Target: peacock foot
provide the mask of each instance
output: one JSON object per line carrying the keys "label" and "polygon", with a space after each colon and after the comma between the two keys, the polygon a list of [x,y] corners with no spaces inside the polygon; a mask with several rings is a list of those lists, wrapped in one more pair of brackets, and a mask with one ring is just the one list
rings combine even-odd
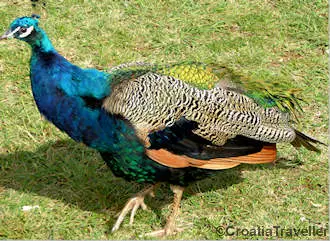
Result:
{"label": "peacock foot", "polygon": [[176,234],[183,231],[185,229],[183,228],[176,227],[173,223],[173,225],[168,225],[168,224],[162,229],[158,230],[145,234],[145,236],[154,237],[162,237]]}
{"label": "peacock foot", "polygon": [[165,225],[164,229],[159,230],[146,234],[146,236],[159,237],[161,237],[175,234],[184,230],[183,228],[178,228],[175,223],[175,221],[179,211],[179,208],[184,188],[179,186],[171,185],[171,188],[174,194],[174,198],[171,212],[167,219],[166,225]]}
{"label": "peacock foot", "polygon": [[131,211],[130,220],[129,224],[132,225],[134,221],[134,219],[136,212],[140,206],[143,210],[147,210],[147,206],[144,201],[145,196],[148,195],[154,197],[153,188],[154,190],[155,185],[151,185],[141,191],[134,196],[135,197],[130,198],[120,213],[111,231],[113,232],[117,230],[118,230],[126,215]]}

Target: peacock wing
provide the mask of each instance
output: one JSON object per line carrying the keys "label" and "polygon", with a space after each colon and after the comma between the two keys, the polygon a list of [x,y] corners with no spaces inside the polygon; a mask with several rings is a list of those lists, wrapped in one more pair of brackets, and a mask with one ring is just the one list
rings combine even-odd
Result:
{"label": "peacock wing", "polygon": [[207,64],[198,62],[184,62],[166,65],[154,64],[143,62],[134,62],[120,65],[112,68],[109,72],[113,74],[114,83],[127,79],[133,79],[149,72],[161,75],[170,76],[180,80],[202,90],[207,90],[219,87],[247,95],[251,98],[258,104],[266,108],[276,107],[280,110],[289,113],[298,122],[297,114],[303,111],[299,103],[302,99],[297,96],[299,89],[289,89],[285,86],[283,86],[282,81],[272,81],[256,79],[248,77],[241,73],[237,73],[228,67],[223,65],[212,63]]}
{"label": "peacock wing", "polygon": [[146,139],[146,133],[153,131],[162,129],[173,124],[182,117],[197,122],[198,126],[194,132],[204,138],[216,145],[223,145],[229,139],[237,135],[241,135],[263,141],[274,143],[284,141],[290,142],[294,139],[295,134],[289,124],[289,116],[275,108],[265,108],[259,105],[251,98],[243,94],[234,91],[219,87],[207,90],[194,87],[194,86],[172,76],[166,76],[149,72],[138,77],[133,77],[123,80],[112,86],[111,94],[103,101],[103,107],[110,113],[120,115],[130,121],[141,134],[142,139]]}
{"label": "peacock wing", "polygon": [[[216,88],[209,90],[203,90],[195,87],[173,77],[156,74],[150,72],[139,77],[120,82],[112,88],[112,94],[103,102],[103,106],[110,114],[119,115],[130,122],[136,131],[136,135],[146,147],[146,153],[150,158],[159,162],[166,160],[164,164],[172,167],[179,165],[176,167],[193,166],[201,166],[213,169],[220,169],[235,166],[242,162],[253,163],[261,163],[273,161],[275,152],[274,145],[264,144],[262,139],[267,139],[258,132],[259,119],[261,115],[264,120],[269,119],[269,123],[261,127],[271,131],[267,135],[271,138],[288,137],[283,135],[283,129],[287,129],[285,125],[287,119],[275,112],[276,121],[271,119],[275,115],[270,111],[264,113],[252,100],[237,93],[220,88]],[[277,130],[271,126],[272,122],[283,122],[284,128]],[[249,138],[249,133],[255,137],[258,141]],[[167,162],[175,159],[175,165]],[[249,119],[247,113],[252,113]],[[249,132],[254,128],[254,134]],[[264,155],[270,151],[271,155]],[[160,140],[170,140],[165,142]],[[180,129],[184,134],[180,133]],[[214,166],[216,162],[218,166]]]}
{"label": "peacock wing", "polygon": [[[281,111],[277,105],[264,105],[256,100],[271,101],[274,96],[270,94],[259,85],[255,84],[260,91],[252,92],[247,88],[240,88],[247,82],[242,78],[234,77],[226,69],[214,68],[209,68],[201,64],[179,64],[162,67],[145,63],[134,63],[111,70],[113,82],[111,94],[103,101],[103,108],[111,114],[120,116],[129,121],[135,130],[135,134],[144,145],[148,156],[158,162],[171,167],[182,167],[193,166],[211,169],[220,169],[232,167],[242,163],[262,163],[274,161],[276,154],[276,145],[270,143],[285,142],[293,142],[297,138],[296,131],[290,125],[289,114]],[[231,84],[218,81],[221,77]],[[305,142],[296,142],[300,145]]]}

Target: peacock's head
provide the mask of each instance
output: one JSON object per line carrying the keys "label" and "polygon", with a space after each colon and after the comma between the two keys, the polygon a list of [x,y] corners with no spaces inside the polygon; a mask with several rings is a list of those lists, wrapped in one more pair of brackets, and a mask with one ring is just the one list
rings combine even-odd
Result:
{"label": "peacock's head", "polygon": [[38,26],[38,22],[39,16],[34,14],[30,17],[23,17],[15,19],[11,24],[9,30],[4,34],[0,37],[0,40],[4,39],[13,38],[14,38],[28,42],[32,41],[34,36],[38,35],[36,33],[40,32],[40,28]]}

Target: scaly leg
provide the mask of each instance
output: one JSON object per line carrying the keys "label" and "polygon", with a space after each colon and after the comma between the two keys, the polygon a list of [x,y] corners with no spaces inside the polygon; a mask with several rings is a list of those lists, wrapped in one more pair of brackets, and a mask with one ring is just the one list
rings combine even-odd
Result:
{"label": "scaly leg", "polygon": [[144,200],[145,196],[149,194],[150,196],[154,197],[153,189],[158,185],[156,184],[152,185],[150,185],[145,188],[136,194],[134,197],[130,198],[122,210],[115,224],[112,229],[112,232],[118,230],[126,215],[131,211],[130,220],[130,225],[132,225],[134,221],[134,217],[138,208],[140,207],[144,210],[148,209],[147,208],[146,203],[145,205]]}
{"label": "scaly leg", "polygon": [[164,229],[163,229],[149,233],[147,236],[158,236],[156,237],[171,235],[177,232],[179,232],[183,230],[182,228],[177,228],[175,222],[176,218],[178,215],[183,192],[184,188],[180,186],[171,185],[171,188],[174,194],[174,198],[171,212],[167,219],[166,225],[165,225]]}

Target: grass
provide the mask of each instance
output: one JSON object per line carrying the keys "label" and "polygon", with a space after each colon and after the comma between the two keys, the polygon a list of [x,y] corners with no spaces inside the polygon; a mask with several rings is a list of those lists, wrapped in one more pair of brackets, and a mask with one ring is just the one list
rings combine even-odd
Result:
{"label": "grass", "polygon": [[[227,1],[203,0],[165,1],[147,0],[125,1],[85,1],[81,0],[63,1],[46,1],[46,11],[42,11],[40,23],[52,40],[58,51],[71,61],[80,66],[106,69],[113,65],[136,60],[161,63],[186,61],[214,62],[223,64],[251,78],[281,82],[284,88],[298,88],[305,101],[302,105],[305,112],[300,116],[301,122],[297,127],[323,141],[327,139],[328,114],[327,109],[327,24],[328,14],[326,1]],[[118,233],[110,234],[111,227],[115,220],[115,215],[123,206],[127,198],[142,187],[114,177],[95,151],[74,142],[41,117],[34,103],[29,82],[29,47],[21,41],[0,41],[0,239],[140,239],[143,234],[159,228],[164,225],[172,195],[167,185],[163,185],[156,193],[156,198],[145,200],[150,207],[148,212],[138,211],[134,226],[130,227],[127,218]],[[175,239],[276,239],[265,235],[260,237],[240,233],[232,236],[223,234],[220,229],[232,226],[237,229],[262,227],[267,228],[277,225],[286,228],[328,227],[328,174],[327,149],[323,146],[321,154],[311,153],[304,149],[297,151],[287,145],[280,145],[278,162],[274,165],[244,166],[225,171],[215,176],[192,185],[185,191],[181,213],[177,221],[179,225],[194,224],[183,232],[168,238]],[[2,0],[0,4],[0,30],[4,32],[14,18],[31,14],[31,1]],[[323,236],[293,236],[285,235],[284,239],[327,239]],[[23,212],[22,207],[28,205],[39,205],[39,209]]]}

